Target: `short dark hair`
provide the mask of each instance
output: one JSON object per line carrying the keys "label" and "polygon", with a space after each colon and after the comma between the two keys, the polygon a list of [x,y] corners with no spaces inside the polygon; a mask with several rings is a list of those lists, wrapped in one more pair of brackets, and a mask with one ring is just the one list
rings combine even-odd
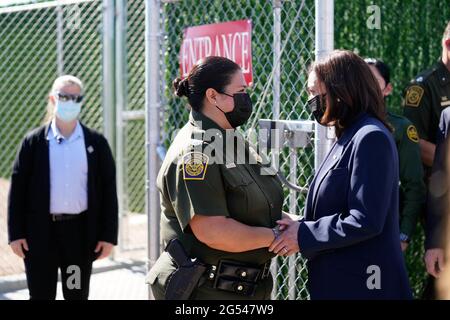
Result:
{"label": "short dark hair", "polygon": [[325,85],[327,92],[326,100],[327,104],[325,113],[322,120],[326,125],[334,122],[337,136],[340,137],[345,129],[349,127],[357,118],[361,114],[365,112],[378,119],[390,130],[393,130],[386,121],[386,115],[384,103],[381,91],[378,84],[367,63],[360,57],[352,51],[342,50],[335,50],[323,60],[316,62],[312,65],[311,70],[315,72],[319,80]]}
{"label": "short dark hair", "polygon": [[388,85],[390,82],[390,70],[389,66],[382,61],[382,60],[374,58],[367,58],[363,60],[369,65],[371,65],[375,67],[378,71],[384,80],[385,81],[385,85]]}
{"label": "short dark hair", "polygon": [[230,84],[232,76],[239,70],[241,70],[240,66],[231,60],[223,57],[211,56],[201,60],[192,68],[187,77],[183,79],[177,78],[173,81],[173,85],[176,95],[180,97],[186,96],[192,109],[199,111],[202,109],[205,96],[207,89],[212,88],[219,92],[223,92],[226,86]]}

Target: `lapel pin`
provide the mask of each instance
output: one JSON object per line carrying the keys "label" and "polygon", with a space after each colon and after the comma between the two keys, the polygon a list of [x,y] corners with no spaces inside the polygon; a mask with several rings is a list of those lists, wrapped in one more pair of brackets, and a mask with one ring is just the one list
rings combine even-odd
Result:
{"label": "lapel pin", "polygon": [[93,153],[94,152],[94,148],[91,146],[90,145],[87,149],[87,150],[89,153]]}

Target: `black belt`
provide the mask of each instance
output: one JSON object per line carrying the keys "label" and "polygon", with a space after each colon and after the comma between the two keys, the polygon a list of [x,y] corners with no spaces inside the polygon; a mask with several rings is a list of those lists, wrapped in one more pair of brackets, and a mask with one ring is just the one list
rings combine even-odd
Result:
{"label": "black belt", "polygon": [[78,219],[84,216],[84,214],[88,211],[84,211],[78,214],[50,214],[51,218],[51,221],[56,222],[66,221]]}
{"label": "black belt", "polygon": [[205,275],[207,282],[212,288],[231,292],[247,296],[253,296],[256,290],[257,283],[270,277],[270,261],[263,265],[257,266],[240,262],[228,260],[222,260],[216,265],[210,265]]}

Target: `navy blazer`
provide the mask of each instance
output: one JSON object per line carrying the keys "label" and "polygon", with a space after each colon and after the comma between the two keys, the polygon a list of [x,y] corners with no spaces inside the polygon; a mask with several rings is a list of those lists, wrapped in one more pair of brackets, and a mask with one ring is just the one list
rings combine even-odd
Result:
{"label": "navy blazer", "polygon": [[380,121],[364,113],[351,125],[335,143],[316,174],[310,186],[305,209],[305,218],[300,223],[298,235],[300,251],[308,260],[308,287],[311,299],[411,299],[412,295],[401,250],[399,238],[399,188],[398,155],[392,135]]}

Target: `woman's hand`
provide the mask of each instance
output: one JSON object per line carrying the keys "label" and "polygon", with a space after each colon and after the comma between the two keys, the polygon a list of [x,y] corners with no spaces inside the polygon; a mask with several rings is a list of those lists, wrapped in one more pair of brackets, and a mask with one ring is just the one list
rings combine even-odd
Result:
{"label": "woman's hand", "polygon": [[298,240],[298,231],[300,223],[291,219],[285,218],[277,222],[284,231],[273,241],[269,248],[269,252],[272,252],[278,255],[289,256],[294,254],[300,251]]}
{"label": "woman's hand", "polygon": [[277,222],[279,226],[279,230],[282,231],[286,230],[289,226],[290,225],[297,221],[298,221],[299,217],[296,215],[290,214],[284,211],[282,213],[282,220],[278,220]]}
{"label": "woman's hand", "polygon": [[409,243],[405,241],[401,241],[401,248],[402,252],[405,252],[408,247]]}

